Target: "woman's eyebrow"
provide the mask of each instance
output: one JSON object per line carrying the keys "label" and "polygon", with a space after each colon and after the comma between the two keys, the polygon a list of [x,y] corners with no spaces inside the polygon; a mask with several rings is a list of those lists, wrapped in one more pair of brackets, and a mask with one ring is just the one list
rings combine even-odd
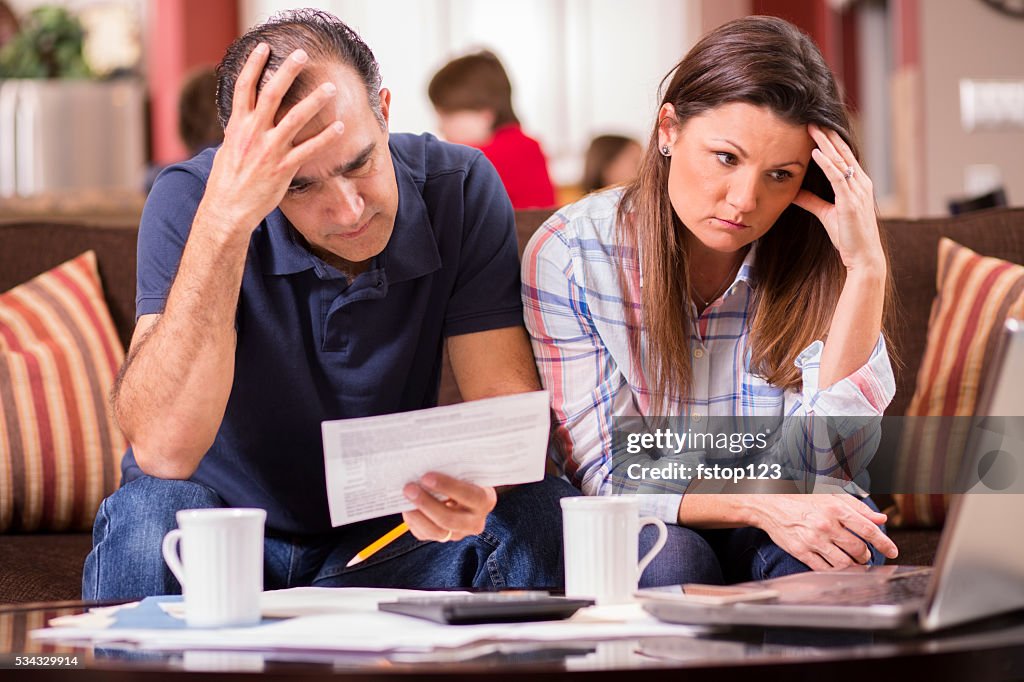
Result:
{"label": "woman's eyebrow", "polygon": [[[748,156],[747,152],[738,144],[733,141],[726,138],[713,138],[712,141],[724,142],[736,148],[744,158]],[[803,163],[797,160],[778,164],[773,164],[773,167],[779,168],[792,165],[798,166],[802,168],[805,167]]]}
{"label": "woman's eyebrow", "polygon": [[726,138],[713,138],[712,141],[724,142],[736,148],[740,152],[741,156],[746,157],[748,156],[747,152],[738,144],[733,141]]}

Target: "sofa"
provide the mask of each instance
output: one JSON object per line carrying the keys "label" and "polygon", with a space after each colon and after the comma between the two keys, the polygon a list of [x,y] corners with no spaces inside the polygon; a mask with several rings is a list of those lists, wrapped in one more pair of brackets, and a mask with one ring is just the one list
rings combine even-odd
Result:
{"label": "sofa", "polygon": [[[930,309],[935,295],[937,246],[943,235],[980,253],[1024,264],[1024,207],[983,211],[956,217],[915,220],[885,220],[882,224],[891,245],[892,269],[901,304],[900,324],[893,330],[892,342],[904,365],[897,368],[897,394],[886,414],[903,415],[913,393],[926,340]],[[134,287],[137,229],[134,219],[107,218],[101,221],[9,220],[0,220],[0,293],[90,249],[96,252],[107,304],[122,344],[129,344],[134,321]],[[0,603],[72,600],[79,598],[81,567],[92,543],[89,532],[69,533],[0,534]],[[929,564],[934,558],[940,530],[934,529],[891,529],[891,534],[902,551],[898,563]],[[548,215],[548,211],[520,211],[516,216],[520,249]],[[447,367],[441,385],[441,403],[459,402],[458,390]],[[884,510],[892,500],[881,495],[875,499]]]}

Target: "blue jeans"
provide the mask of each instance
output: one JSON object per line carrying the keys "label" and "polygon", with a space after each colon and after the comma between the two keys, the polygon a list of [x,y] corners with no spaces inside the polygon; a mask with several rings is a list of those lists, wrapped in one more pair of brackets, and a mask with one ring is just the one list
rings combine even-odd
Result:
{"label": "blue jeans", "polygon": [[[765,531],[752,527],[729,529],[697,530],[667,523],[668,539],[665,546],[640,577],[640,587],[650,587],[688,583],[726,584],[769,579],[810,570],[809,567],[777,546]],[[652,547],[657,537],[657,528],[645,525],[640,534],[640,557]],[[886,557],[869,545],[871,554],[870,565],[883,565]],[[864,498],[864,502],[874,510],[879,510],[870,498]]]}
{"label": "blue jeans", "polygon": [[[266,590],[310,585],[333,587],[364,586],[416,588],[558,588],[564,584],[562,531],[559,499],[580,493],[565,480],[547,476],[543,481],[516,487],[502,493],[481,534],[450,543],[420,541],[408,533],[350,570],[344,566],[357,552],[402,522],[399,514],[341,527],[325,533],[303,536],[279,534],[267,528],[264,546],[264,581]],[[138,599],[146,596],[180,593],[180,586],[162,559],[161,545],[164,535],[176,526],[175,513],[182,509],[225,507],[223,500],[212,489],[194,482],[143,477],[129,482],[101,503],[94,526],[92,551],[86,559],[83,575],[83,599]]]}

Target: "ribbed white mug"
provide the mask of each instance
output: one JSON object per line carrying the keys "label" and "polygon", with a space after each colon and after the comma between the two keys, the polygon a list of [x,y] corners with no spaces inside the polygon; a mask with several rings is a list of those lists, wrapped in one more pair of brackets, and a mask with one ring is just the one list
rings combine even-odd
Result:
{"label": "ribbed white mug", "polygon": [[[181,584],[185,605],[185,621],[192,627],[214,627],[251,625],[260,622],[260,595],[263,589],[263,545],[266,510],[243,508],[180,510],[176,515],[179,528],[170,531],[163,540],[162,549],[163,556],[170,569]],[[179,541],[181,558],[177,557]]]}
{"label": "ribbed white mug", "polygon": [[[667,528],[659,518],[639,516],[639,499],[627,496],[580,496],[562,498],[560,502],[562,507],[565,565],[565,591],[567,596],[593,598],[600,604],[624,603],[632,600],[642,572],[664,546],[667,539]],[[649,523],[659,528],[659,538],[649,552],[638,562],[640,528]]]}

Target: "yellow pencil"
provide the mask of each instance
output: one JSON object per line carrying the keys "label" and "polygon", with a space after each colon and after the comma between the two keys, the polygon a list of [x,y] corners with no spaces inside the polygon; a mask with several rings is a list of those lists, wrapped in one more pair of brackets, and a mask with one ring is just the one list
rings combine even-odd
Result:
{"label": "yellow pencil", "polygon": [[403,522],[359,552],[346,564],[346,568],[354,566],[362,562],[407,532],[409,529],[406,523]]}

